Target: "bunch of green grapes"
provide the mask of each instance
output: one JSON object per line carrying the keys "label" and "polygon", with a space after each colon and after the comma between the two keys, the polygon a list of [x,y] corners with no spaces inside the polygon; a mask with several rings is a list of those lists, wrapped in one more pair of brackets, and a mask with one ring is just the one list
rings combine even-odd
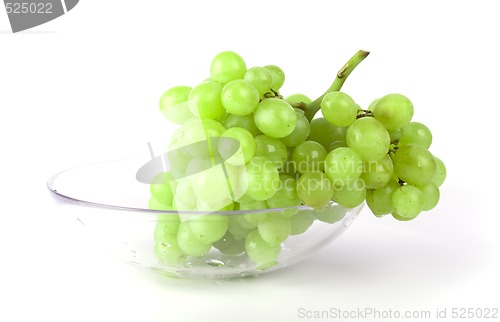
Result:
{"label": "bunch of green grapes", "polygon": [[[279,66],[271,65],[247,68],[245,61],[236,53],[228,51],[215,55],[210,66],[210,77],[194,87],[178,86],[170,88],[160,98],[160,109],[165,118],[178,126],[173,135],[167,155],[170,167],[168,172],[159,174],[151,186],[150,209],[179,210],[179,215],[167,214],[159,216],[155,234],[155,252],[158,258],[170,264],[181,264],[188,256],[203,257],[214,247],[224,254],[235,255],[246,253],[260,270],[275,265],[283,243],[289,236],[304,233],[316,219],[332,223],[341,219],[347,208],[357,207],[365,201],[376,216],[391,214],[398,220],[413,220],[421,211],[433,209],[439,199],[439,186],[443,183],[446,171],[443,162],[428,151],[432,138],[431,131],[422,123],[412,122],[413,106],[409,99],[399,94],[389,94],[373,102],[366,110],[362,110],[348,94],[339,91],[345,78],[368,53],[359,51],[337,76],[336,81],[326,93],[314,101],[301,93],[283,97],[279,92],[285,81],[285,74]],[[333,201],[339,209],[326,216],[320,209]],[[297,210],[301,204],[319,209],[315,215]],[[228,215],[224,211],[257,211],[263,209],[277,209],[273,211]],[[323,117],[314,117],[321,108]]]}

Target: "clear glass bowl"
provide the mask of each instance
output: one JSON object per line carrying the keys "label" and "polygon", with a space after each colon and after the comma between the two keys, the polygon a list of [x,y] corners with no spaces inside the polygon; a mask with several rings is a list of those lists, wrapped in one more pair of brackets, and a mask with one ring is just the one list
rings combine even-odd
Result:
{"label": "clear glass bowl", "polygon": [[347,229],[359,213],[363,205],[348,210],[332,202],[323,209],[315,209],[304,206],[282,209],[271,209],[247,211],[231,211],[214,213],[229,216],[230,221],[242,216],[260,216],[264,213],[270,216],[279,216],[286,212],[295,214],[296,219],[302,218],[313,222],[306,231],[296,235],[290,235],[281,245],[281,250],[276,262],[258,266],[243,252],[236,255],[226,255],[214,247],[205,255],[201,257],[186,256],[182,262],[173,264],[160,260],[155,254],[155,227],[170,216],[179,216],[184,219],[208,214],[200,212],[153,210],[147,208],[150,195],[149,186],[136,180],[137,170],[149,160],[142,159],[129,159],[118,161],[100,162],[68,169],[50,178],[47,183],[48,188],[54,198],[68,214],[78,219],[96,246],[102,250],[108,251],[122,259],[138,266],[171,276],[186,278],[227,278],[257,275],[281,269],[302,260],[339,236]]}

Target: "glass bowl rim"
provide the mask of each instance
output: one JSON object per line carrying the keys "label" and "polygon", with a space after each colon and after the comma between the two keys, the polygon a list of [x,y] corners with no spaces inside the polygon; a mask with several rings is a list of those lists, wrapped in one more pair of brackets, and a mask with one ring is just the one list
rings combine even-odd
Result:
{"label": "glass bowl rim", "polygon": [[[181,215],[206,215],[210,214],[217,215],[239,215],[252,214],[281,212],[293,209],[298,211],[303,210],[316,210],[322,208],[315,208],[304,205],[278,208],[271,208],[251,210],[212,211],[204,211],[172,210],[163,210],[135,207],[122,206],[111,204],[101,203],[88,200],[79,199],[57,191],[53,186],[58,177],[66,173],[83,167],[113,162],[128,161],[133,160],[138,158],[127,158],[125,159],[113,160],[92,162],[71,167],[61,171],[55,174],[48,179],[46,183],[47,188],[54,198],[61,202],[76,205],[97,208],[123,211],[147,213],[156,215],[160,214]],[[338,204],[331,200],[325,208],[334,205]]]}

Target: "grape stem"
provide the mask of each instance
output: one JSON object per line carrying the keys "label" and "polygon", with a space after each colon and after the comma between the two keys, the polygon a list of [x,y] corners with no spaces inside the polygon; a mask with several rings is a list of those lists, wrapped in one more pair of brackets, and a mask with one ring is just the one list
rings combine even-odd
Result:
{"label": "grape stem", "polygon": [[356,67],[360,63],[369,55],[369,51],[359,50],[355,55],[351,57],[347,63],[338,71],[336,77],[334,81],[330,87],[326,92],[304,108],[305,115],[310,122],[319,109],[322,100],[325,95],[331,92],[335,91],[339,91],[343,85],[345,81],[350,74]]}

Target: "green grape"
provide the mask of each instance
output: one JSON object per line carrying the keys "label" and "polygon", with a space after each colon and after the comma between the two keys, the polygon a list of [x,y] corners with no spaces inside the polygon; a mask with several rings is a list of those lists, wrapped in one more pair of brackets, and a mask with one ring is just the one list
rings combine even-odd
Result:
{"label": "green grape", "polygon": [[240,240],[236,240],[228,231],[222,238],[217,241],[213,243],[213,246],[221,252],[221,253],[229,255],[237,255],[242,254],[245,250],[245,244],[243,238]]}
{"label": "green grape", "polygon": [[270,91],[272,85],[273,79],[270,71],[263,67],[253,67],[248,69],[244,76],[244,79],[254,85],[258,91],[260,97],[262,97],[265,93]]}
{"label": "green grape", "polygon": [[317,142],[321,144],[327,151],[331,151],[331,145],[338,141],[346,141],[346,135],[347,127],[339,127],[332,124],[324,118],[315,118],[310,123],[310,129],[309,140]]}
{"label": "green grape", "polygon": [[259,102],[260,96],[258,91],[253,84],[245,80],[238,79],[231,81],[225,85],[221,93],[221,101],[227,112],[236,115],[244,116],[254,112]]}
{"label": "green grape", "polygon": [[[259,200],[255,200],[251,199],[252,200],[245,200],[241,202],[240,201],[240,205],[239,209],[243,211],[248,210],[254,210],[267,209],[266,201]],[[266,212],[254,212],[247,214],[243,215],[244,217],[248,222],[257,224],[259,222],[265,219],[267,215]]]}
{"label": "green grape", "polygon": [[314,217],[323,222],[327,223],[332,224],[339,221],[344,218],[347,212],[347,209],[339,205],[334,204],[329,207],[320,208],[315,210],[314,213]]}
{"label": "green grape", "polygon": [[286,97],[285,100],[293,106],[294,104],[298,104],[302,103],[304,104],[308,104],[312,103],[312,100],[310,98],[303,94],[293,94]]}
{"label": "green grape", "polygon": [[351,97],[343,92],[333,91],[324,96],[321,103],[321,110],[324,117],[331,123],[339,127],[343,127],[348,126],[353,123],[356,119],[358,110],[358,106]]}
{"label": "green grape", "polygon": [[409,221],[413,219],[414,218],[407,218],[403,217],[398,214],[394,212],[392,214],[393,218],[397,219],[399,221]]}
{"label": "green grape", "polygon": [[442,185],[445,180],[446,176],[446,169],[445,165],[442,160],[434,156],[436,165],[436,170],[431,179],[431,181],[437,185],[439,187]]}
{"label": "green grape", "polygon": [[[205,141],[213,137],[220,137],[226,129],[222,124],[214,120],[208,119],[198,120],[200,119],[191,119],[184,124],[181,129],[182,133],[181,139],[185,146],[197,142]],[[188,148],[183,149],[183,150],[194,156],[200,155],[209,156],[205,153],[201,153],[202,151],[193,151]],[[201,150],[197,145],[194,149]]]}
{"label": "green grape", "polygon": [[400,146],[410,144],[416,144],[421,146],[427,149],[431,146],[432,140],[432,134],[430,130],[424,124],[417,122],[411,122],[402,129],[402,135],[400,136],[398,145]]}
{"label": "green grape", "polygon": [[422,191],[416,187],[411,185],[404,185],[396,189],[392,195],[392,205],[396,214],[401,217],[405,219],[413,219],[423,210],[424,206],[424,197]]}
{"label": "green grape", "polygon": [[299,173],[303,174],[307,172],[322,171],[324,170],[325,163],[325,159],[327,155],[326,149],[320,144],[314,141],[305,141],[296,147],[293,151],[292,158],[295,165],[296,169]]}
{"label": "green grape", "polygon": [[167,204],[163,203],[163,200],[159,201],[156,197],[152,196],[149,199],[148,205],[148,209],[159,210],[172,210],[173,208],[172,204]]}
{"label": "green grape", "polygon": [[330,152],[338,148],[343,147],[347,147],[347,143],[344,141],[336,141],[331,143],[329,149],[328,147],[327,151]]}
{"label": "green grape", "polygon": [[229,219],[228,232],[233,236],[235,240],[241,240],[245,239],[249,232],[252,230],[257,228],[257,223],[252,223],[248,221],[241,215],[234,215],[229,217]]}
{"label": "green grape", "polygon": [[215,81],[206,81],[193,88],[190,93],[188,103],[189,109],[193,115],[202,119],[215,119],[224,115],[226,111],[221,101],[221,94],[223,87],[221,84]]}
{"label": "green grape", "polygon": [[368,206],[374,215],[380,217],[389,214],[393,212],[392,199],[392,195],[396,189],[398,189],[400,186],[396,180],[390,180],[386,186],[377,189],[371,190],[367,190],[366,197],[366,202]]}
{"label": "green grape", "polygon": [[367,189],[377,189],[385,186],[391,180],[394,175],[394,170],[392,160],[387,154],[385,157],[378,161],[368,161],[363,163],[363,171],[360,177],[364,182]]}
{"label": "green grape", "polygon": [[308,138],[310,130],[310,124],[303,112],[296,112],[297,118],[296,126],[292,132],[288,135],[282,138],[282,140],[286,146],[291,147],[295,147],[304,142]]}
{"label": "green grape", "polygon": [[226,84],[233,80],[238,79],[242,79],[247,71],[246,65],[242,57],[236,53],[231,51],[226,51],[218,54],[214,57],[211,63],[210,68],[210,75],[213,80],[221,83]]}
{"label": "green grape", "polygon": [[171,88],[164,92],[160,98],[160,110],[166,119],[172,122],[177,124],[181,124],[193,116],[188,106],[188,98],[192,88],[187,86],[177,86]]}
{"label": "green grape", "polygon": [[157,220],[155,227],[154,237],[156,242],[161,242],[167,240],[172,240],[176,241],[176,238],[178,231],[180,223],[180,219],[179,215],[173,214],[159,214]]}
{"label": "green grape", "polygon": [[340,147],[331,151],[325,158],[325,172],[332,181],[335,186],[343,186],[352,182],[361,176],[363,168],[363,163],[361,159],[354,150],[346,147]]}
{"label": "green grape", "polygon": [[388,94],[378,100],[373,110],[374,117],[382,123],[384,127],[390,130],[394,130],[405,126],[410,123],[414,113],[414,109],[410,100],[406,97],[400,94]]}
{"label": "green grape", "polygon": [[200,199],[196,201],[196,208],[198,211],[212,213],[212,212],[233,211],[234,209],[234,203],[231,199],[227,199],[220,201],[213,203],[215,202],[207,202]]}
{"label": "green grape", "polygon": [[283,71],[280,67],[273,65],[268,65],[263,67],[268,70],[270,73],[272,77],[272,84],[271,88],[275,91],[278,91],[283,85],[285,81],[285,75]]}
{"label": "green grape", "polygon": [[[249,161],[254,156],[256,149],[256,144],[254,138],[250,132],[243,128],[238,127],[234,127],[226,130],[221,136],[222,137],[231,138],[237,140],[239,143],[239,148],[237,152],[228,158],[225,158],[225,161],[230,164],[236,166],[243,165]],[[219,146],[219,151],[224,151],[223,147]]]}
{"label": "green grape", "polygon": [[150,186],[150,191],[152,196],[159,200],[163,203],[169,205],[173,202],[173,194],[170,182],[170,174],[167,172],[163,172],[155,176]]}
{"label": "green grape", "polygon": [[301,113],[299,114],[305,115],[305,111],[303,109],[294,107],[294,109],[296,113]]}
{"label": "green grape", "polygon": [[300,206],[301,202],[298,196],[297,191],[297,180],[289,175],[284,174],[280,174],[280,178],[279,189],[274,196],[267,200],[266,201],[267,208],[291,208],[284,210],[283,215],[287,217],[293,216],[297,211],[296,207]]}
{"label": "green grape", "polygon": [[340,205],[346,208],[353,208],[359,205],[365,200],[366,196],[366,190],[364,186],[364,182],[360,179],[358,179],[351,183],[338,188],[337,185],[333,191],[332,201],[333,200]]}
{"label": "green grape", "polygon": [[383,158],[388,152],[390,144],[390,137],[387,131],[382,124],[377,119],[370,117],[366,117],[355,120],[347,130],[346,135],[346,140],[347,146],[354,150],[360,156],[363,161],[377,161]]}
{"label": "green grape", "polygon": [[373,100],[370,104],[367,109],[368,110],[373,112],[374,109],[376,104],[377,104],[380,99],[377,99]]}
{"label": "green grape", "polygon": [[388,130],[388,134],[389,132],[391,142],[395,141],[400,139],[403,134],[403,129],[401,128],[397,128],[399,129],[392,130]]}
{"label": "green grape", "polygon": [[182,251],[179,246],[174,236],[171,240],[167,241],[165,240],[161,242],[156,242],[155,244],[154,251],[157,258],[161,261],[167,264],[174,265],[182,264],[186,260],[186,255]]}
{"label": "green grape", "polygon": [[172,208],[175,210],[181,211],[185,211],[187,212],[196,210],[196,205],[192,206],[191,204],[184,204],[182,201],[178,200],[177,201],[175,197],[174,198],[172,205]]}
{"label": "green grape", "polygon": [[291,224],[290,219],[279,215],[275,213],[269,215],[267,218],[257,224],[257,228],[260,236],[265,241],[272,245],[280,244],[286,240],[290,234],[291,230]]}
{"label": "green grape", "polygon": [[[436,162],[434,157],[425,147],[411,144],[409,145],[400,146],[392,158],[396,175],[404,181],[411,184],[418,185],[423,185],[429,183],[436,171]],[[398,212],[401,216],[405,217],[403,214]]]}
{"label": "green grape", "polygon": [[210,215],[205,215],[197,216],[189,220],[189,227],[191,234],[195,237],[201,242],[205,244],[210,244],[222,238],[226,233],[228,227],[229,221],[228,216],[222,215],[208,214]]}
{"label": "green grape", "polygon": [[270,244],[264,240],[262,238],[257,230],[254,230],[249,233],[245,239],[245,250],[248,256],[252,261],[256,263],[258,270],[264,270],[278,264],[277,260],[282,247],[278,244],[274,245]]}
{"label": "green grape", "polygon": [[297,122],[297,116],[295,111],[289,103],[283,100],[275,98],[267,98],[260,102],[258,105],[254,115],[254,120],[258,129],[268,136],[276,138],[282,138],[293,132]]}
{"label": "green grape", "polygon": [[426,211],[433,209],[438,203],[440,198],[440,191],[436,184],[432,182],[425,185],[419,186],[416,187],[423,192],[424,203],[423,210]]}
{"label": "green grape", "polygon": [[278,190],[279,178],[279,174],[274,162],[267,158],[261,156],[253,157],[246,166],[246,172],[241,178],[245,183],[247,187],[246,193],[252,198],[256,200],[266,200],[272,197]]}
{"label": "green grape", "polygon": [[243,128],[249,131],[254,137],[260,134],[262,134],[255,124],[254,119],[254,115],[252,114],[241,116],[229,114],[226,119],[224,124],[226,128],[230,128],[237,127]]}
{"label": "green grape", "polygon": [[304,211],[300,211],[290,218],[291,229],[290,230],[290,235],[295,236],[295,235],[299,235],[305,232],[313,223],[315,219],[314,215],[308,210]]}
{"label": "green grape", "polygon": [[321,207],[327,204],[332,197],[333,193],[333,184],[324,173],[320,172],[307,172],[301,176],[297,182],[297,192],[298,196],[302,201],[305,205],[316,208]]}
{"label": "green grape", "polygon": [[184,178],[176,181],[176,186],[174,190],[174,198],[176,205],[182,204],[184,209],[195,209],[197,204],[196,198],[193,189],[191,180],[187,178]]}
{"label": "green grape", "polygon": [[189,177],[191,180],[193,190],[197,198],[202,200],[208,203],[215,204],[224,200],[232,199],[230,187],[229,187],[223,166],[219,164],[204,171],[194,174]]}
{"label": "green grape", "polygon": [[272,161],[278,169],[281,168],[286,161],[288,152],[286,147],[282,140],[275,138],[270,137],[266,135],[259,135],[255,137],[256,149],[255,156],[266,157]]}
{"label": "green grape", "polygon": [[182,252],[188,256],[201,257],[207,254],[211,248],[211,244],[202,242],[191,232],[190,227],[190,221],[180,222],[177,238],[177,243]]}

